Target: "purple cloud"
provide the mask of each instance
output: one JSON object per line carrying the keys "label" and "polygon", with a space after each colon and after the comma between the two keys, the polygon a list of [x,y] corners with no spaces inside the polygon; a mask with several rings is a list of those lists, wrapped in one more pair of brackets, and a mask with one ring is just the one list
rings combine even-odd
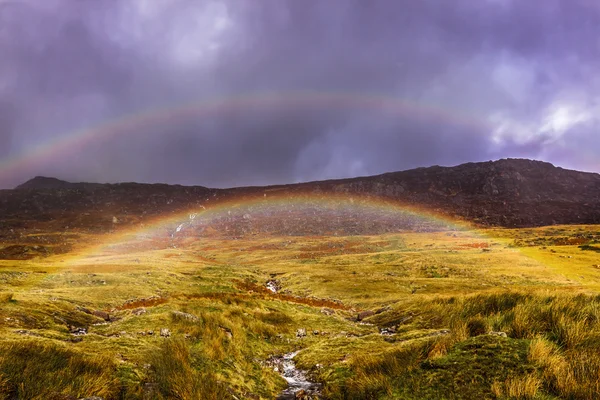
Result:
{"label": "purple cloud", "polygon": [[[508,156],[542,158],[568,167],[599,171],[600,167],[590,152],[596,144],[600,98],[599,58],[600,8],[592,1],[549,0],[543,3],[510,0],[458,1],[323,1],[267,0],[259,2],[241,1],[140,0],[95,2],[0,0],[0,141],[0,187],[10,187],[36,174],[56,175],[63,179],[105,181],[148,181],[225,186],[274,183],[376,173],[435,164],[445,165]],[[152,110],[176,109],[194,102],[213,103],[219,99],[225,104],[216,113],[203,110],[121,131],[35,161],[31,150],[79,130],[84,131]],[[294,96],[305,93],[332,94],[347,101],[294,104]],[[260,103],[266,92],[281,97],[281,103]],[[21,161],[22,168],[6,168],[16,159]],[[395,101],[399,109],[390,113],[390,102]],[[243,96],[251,101],[234,103]]]}

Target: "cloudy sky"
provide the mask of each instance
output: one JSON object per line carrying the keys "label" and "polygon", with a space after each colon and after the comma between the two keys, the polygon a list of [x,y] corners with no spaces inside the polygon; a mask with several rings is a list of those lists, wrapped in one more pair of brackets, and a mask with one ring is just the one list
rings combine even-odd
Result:
{"label": "cloudy sky", "polygon": [[277,183],[371,174],[437,164],[446,165],[508,157],[538,158],[569,168],[600,172],[600,6],[596,0],[250,0],[0,0],[0,187],[11,187],[35,175],[48,175],[74,181],[131,181],[197,184],[215,187]]}

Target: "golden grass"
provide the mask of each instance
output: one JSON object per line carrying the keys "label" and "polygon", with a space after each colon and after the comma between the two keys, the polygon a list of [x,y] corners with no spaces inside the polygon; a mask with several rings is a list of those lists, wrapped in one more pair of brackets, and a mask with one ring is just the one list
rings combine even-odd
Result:
{"label": "golden grass", "polygon": [[159,399],[171,399],[186,400],[190,399],[205,400],[219,400],[232,398],[231,394],[227,391],[224,382],[219,382],[215,374],[206,367],[200,357],[193,357],[189,347],[181,338],[177,340],[166,340],[157,351],[152,351],[149,356],[152,380],[157,386],[155,395]]}
{"label": "golden grass", "polygon": [[511,377],[502,382],[495,381],[492,385],[492,391],[498,399],[523,400],[528,400],[535,399],[541,387],[541,381],[538,377],[530,375],[522,377]]}
{"label": "golden grass", "polygon": [[14,293],[10,292],[0,292],[0,304],[5,303],[9,303],[12,299],[13,301]]}
{"label": "golden grass", "polygon": [[116,398],[120,390],[120,381],[115,377],[116,365],[112,359],[99,355],[87,355],[56,344],[36,342],[30,340],[17,342],[5,342],[0,345],[0,388],[0,397],[38,400],[47,399],[63,399],[72,396],[79,398],[86,396],[98,396],[108,398]]}
{"label": "golden grass", "polygon": [[[325,393],[331,398],[401,398],[434,398],[443,394],[457,398],[541,398],[599,399],[600,298],[594,294],[600,287],[598,254],[580,249],[581,236],[600,230],[593,227],[551,227],[527,230],[484,230],[477,232],[398,233],[355,237],[248,237],[237,240],[209,238],[178,244],[177,248],[159,247],[160,243],[137,247],[135,241],[127,244],[131,251],[121,255],[118,249],[98,250],[92,255],[75,251],[70,254],[23,261],[0,261],[0,393],[6,397],[36,398],[101,396],[108,400],[154,396],[158,398],[254,398],[271,399],[285,384],[275,371],[260,364],[272,355],[302,349],[296,362],[325,384]],[[74,343],[68,325],[88,328],[81,342]],[[279,280],[284,290],[274,295],[263,286],[270,278]],[[364,321],[374,325],[362,325],[355,320],[358,310],[378,311]],[[113,319],[109,323],[81,309],[107,311]],[[160,328],[170,329],[171,338],[160,338]],[[379,335],[382,328],[395,328],[392,336]],[[296,338],[296,330],[307,329],[308,337]],[[507,333],[507,338],[487,335],[491,331]],[[81,236],[81,241],[96,241],[96,235]],[[452,376],[460,376],[455,386],[448,386]],[[174,311],[189,313],[195,318],[189,319]],[[7,354],[27,356],[8,358]]]}

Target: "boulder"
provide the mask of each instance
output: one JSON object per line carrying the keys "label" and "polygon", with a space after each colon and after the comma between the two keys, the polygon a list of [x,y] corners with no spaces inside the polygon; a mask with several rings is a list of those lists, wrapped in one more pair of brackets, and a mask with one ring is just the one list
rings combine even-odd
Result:
{"label": "boulder", "polygon": [[110,321],[110,315],[106,312],[99,310],[94,310],[92,313],[92,315],[103,319],[106,321]]}
{"label": "boulder", "polygon": [[301,328],[297,330],[296,335],[297,338],[302,338],[307,336],[307,332],[305,328]]}
{"label": "boulder", "polygon": [[375,315],[375,312],[370,310],[366,310],[366,311],[359,312],[357,316],[357,321],[361,321],[371,316]]}
{"label": "boulder", "polygon": [[224,331],[227,338],[232,339],[233,337],[233,333],[231,329],[223,326],[220,326],[220,328]]}
{"label": "boulder", "polygon": [[172,314],[174,317],[184,319],[190,321],[198,321],[199,318],[196,316],[195,315],[179,311],[173,311]]}
{"label": "boulder", "polygon": [[139,307],[141,308],[136,308],[132,310],[131,311],[132,314],[138,316],[146,313],[146,309],[143,307]]}
{"label": "boulder", "polygon": [[83,327],[81,327],[69,326],[69,333],[72,333],[70,334],[78,336],[82,335],[86,335],[87,333],[87,328]]}
{"label": "boulder", "polygon": [[160,336],[163,337],[167,338],[171,336],[171,333],[169,329],[167,328],[161,328],[160,331]]}

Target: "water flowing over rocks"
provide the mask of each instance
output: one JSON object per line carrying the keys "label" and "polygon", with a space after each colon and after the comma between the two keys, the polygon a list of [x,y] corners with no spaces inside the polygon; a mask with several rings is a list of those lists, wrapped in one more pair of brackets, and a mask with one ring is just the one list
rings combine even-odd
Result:
{"label": "water flowing over rocks", "polygon": [[282,288],[281,283],[277,280],[269,280],[265,285],[267,289],[274,293],[278,293],[281,289]]}
{"label": "water flowing over rocks", "polygon": [[310,381],[305,372],[296,368],[293,358],[298,354],[298,351],[286,354],[280,357],[275,357],[269,360],[270,364],[274,365],[274,370],[282,375],[282,376],[288,383],[288,387],[278,395],[277,400],[319,400],[322,386],[321,384]]}

